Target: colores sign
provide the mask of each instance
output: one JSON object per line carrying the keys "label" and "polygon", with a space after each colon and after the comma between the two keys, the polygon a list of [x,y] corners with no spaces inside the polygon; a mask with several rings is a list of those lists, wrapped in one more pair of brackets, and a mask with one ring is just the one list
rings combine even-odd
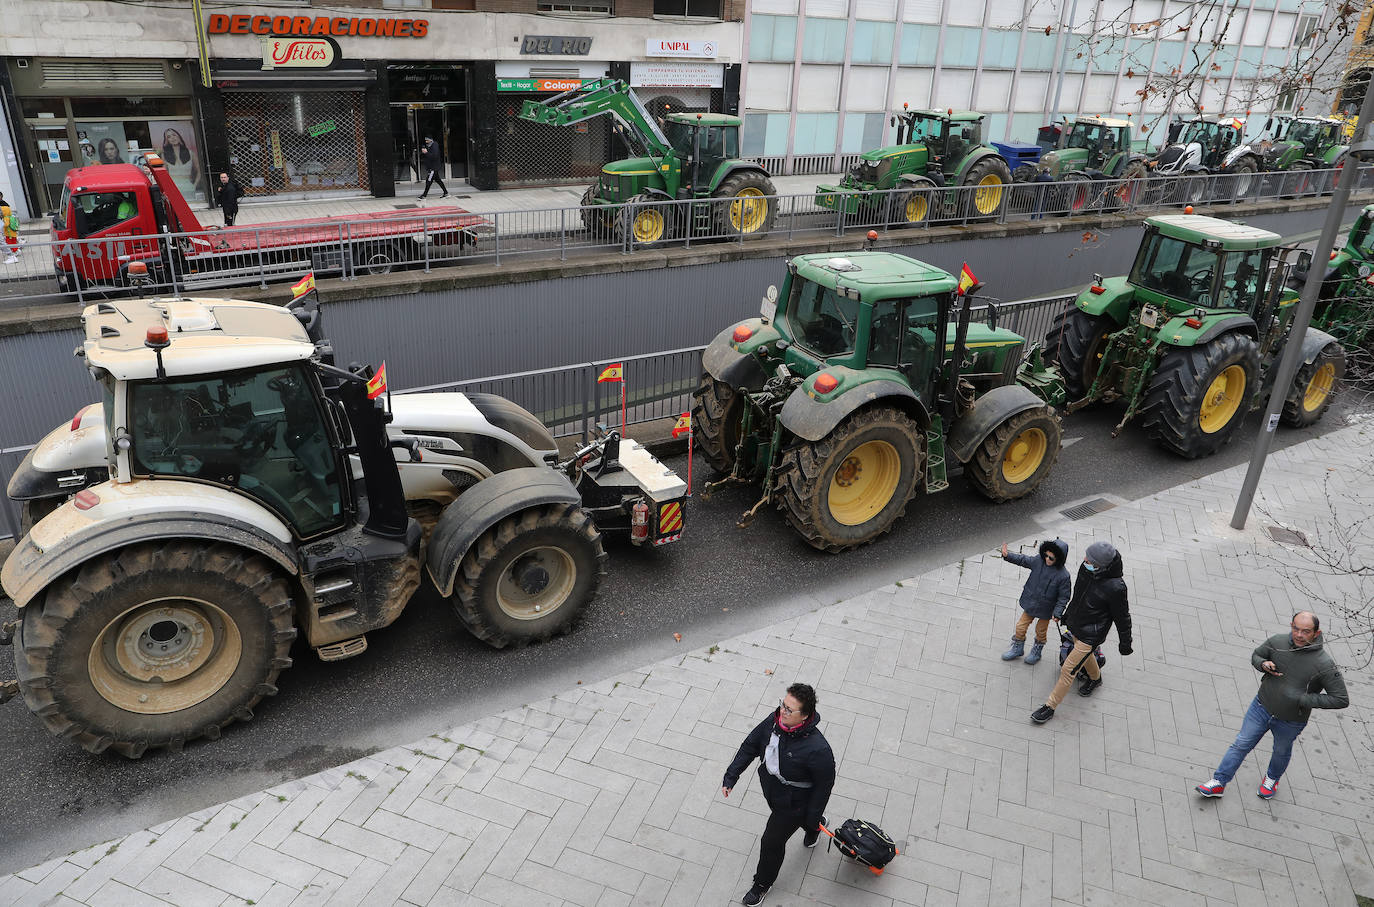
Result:
{"label": "colores sign", "polygon": [[338,44],[329,38],[305,38],[272,36],[260,38],[262,53],[262,69],[293,68],[327,69],[334,66],[340,56]]}

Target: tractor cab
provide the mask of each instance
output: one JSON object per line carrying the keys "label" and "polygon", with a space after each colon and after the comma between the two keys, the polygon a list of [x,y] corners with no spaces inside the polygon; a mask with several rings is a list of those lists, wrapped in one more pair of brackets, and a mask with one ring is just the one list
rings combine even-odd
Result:
{"label": "tractor cab", "polygon": [[1101,169],[1117,153],[1130,148],[1130,123],[1122,120],[1109,120],[1098,117],[1087,117],[1075,122],[1065,142],[1065,149],[1084,149],[1087,153],[1087,169]]}
{"label": "tractor cab", "polygon": [[1196,118],[1185,125],[1177,142],[1183,146],[1197,145],[1201,155],[1199,163],[1204,167],[1209,169],[1219,167],[1229,152],[1240,145],[1245,120],[1239,118],[1210,116]]}
{"label": "tractor cab", "polygon": [[735,116],[711,113],[673,112],[664,117],[663,132],[682,163],[683,183],[688,187],[710,184],[723,163],[739,158],[739,134],[741,119]]}
{"label": "tractor cab", "polygon": [[948,177],[955,175],[964,159],[970,152],[983,145],[982,130],[983,114],[969,111],[908,110],[894,118],[897,126],[897,144],[922,144],[928,149],[930,163]]}
{"label": "tractor cab", "polygon": [[1197,309],[1233,309],[1255,315],[1263,302],[1276,248],[1282,239],[1269,231],[1208,217],[1192,215],[1167,215],[1147,219],[1144,236],[1127,281],[1138,293],[1140,300],[1155,303],[1170,315],[1182,315]]}

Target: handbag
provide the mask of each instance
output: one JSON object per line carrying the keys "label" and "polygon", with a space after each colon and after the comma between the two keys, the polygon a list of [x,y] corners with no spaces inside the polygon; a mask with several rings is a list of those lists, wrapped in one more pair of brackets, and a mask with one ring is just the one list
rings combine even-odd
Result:
{"label": "handbag", "polygon": [[[1061,629],[1060,634],[1059,664],[1062,666],[1065,662],[1075,643],[1075,639],[1071,632]],[[1105,666],[1107,660],[1099,645],[1093,648],[1093,653],[1099,667]],[[1085,670],[1080,666],[1077,672],[1078,676],[1085,676]]]}
{"label": "handbag", "polygon": [[881,875],[885,867],[899,852],[892,838],[875,825],[864,820],[851,818],[847,820],[833,832],[822,824],[819,828],[831,837],[827,850],[831,844],[844,856],[867,867],[874,875]]}

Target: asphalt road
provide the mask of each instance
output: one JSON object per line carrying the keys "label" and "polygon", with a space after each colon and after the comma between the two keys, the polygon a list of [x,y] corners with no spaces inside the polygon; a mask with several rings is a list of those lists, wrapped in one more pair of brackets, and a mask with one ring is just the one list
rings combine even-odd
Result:
{"label": "asphalt road", "polygon": [[[690,505],[683,541],[655,551],[611,543],[610,573],[586,622],[570,637],[524,651],[494,652],[467,635],[434,592],[422,592],[393,627],[369,635],[369,651],[347,662],[322,663],[302,644],[293,653],[297,664],[280,677],[280,694],[262,705],[252,723],[232,725],[219,741],[190,745],[179,756],[155,752],[138,761],[88,754],[68,742],[51,737],[17,700],[0,709],[0,738],[7,744],[6,808],[0,812],[0,873],[8,872],[217,803],[556,693],[582,680],[591,681],[829,604],[953,561],[990,552],[1004,540],[1044,536],[1043,515],[1102,494],[1135,499],[1247,460],[1258,417],[1220,454],[1202,461],[1185,461],[1157,449],[1135,428],[1113,441],[1109,436],[1119,411],[1112,407],[1077,413],[1065,421],[1067,445],[1047,483],[1027,500],[999,506],[986,501],[957,477],[946,492],[914,501],[894,531],[870,546],[840,555],[822,555],[803,544],[774,510],[766,510],[747,531],[734,528],[737,518],[753,501],[750,489],[736,487]],[[1363,405],[1347,401],[1312,430],[1279,430],[1277,446],[1285,446],[1340,425]],[[13,678],[13,663],[4,656],[0,678]],[[695,482],[709,471],[697,458]],[[929,602],[931,608],[958,607],[958,602]],[[682,474],[686,458],[669,461]]]}

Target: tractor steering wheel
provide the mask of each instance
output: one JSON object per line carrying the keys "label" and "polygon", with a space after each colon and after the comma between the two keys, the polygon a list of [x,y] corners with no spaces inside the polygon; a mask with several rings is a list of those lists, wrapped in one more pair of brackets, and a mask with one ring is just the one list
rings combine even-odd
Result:
{"label": "tractor steering wheel", "polygon": [[1199,273],[1189,278],[1190,288],[1196,293],[1201,293],[1210,289],[1213,277],[1213,270],[1209,268],[1208,270]]}

